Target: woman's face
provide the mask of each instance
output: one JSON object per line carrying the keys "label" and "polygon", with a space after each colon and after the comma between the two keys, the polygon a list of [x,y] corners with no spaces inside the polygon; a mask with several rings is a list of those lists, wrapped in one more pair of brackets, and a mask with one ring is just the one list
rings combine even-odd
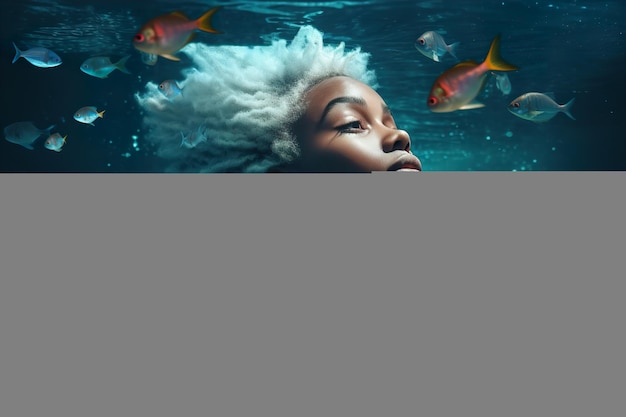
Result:
{"label": "woman's face", "polygon": [[296,125],[296,134],[302,148],[301,168],[305,171],[340,172],[405,171],[421,172],[421,164],[418,158],[411,153],[410,137],[406,131],[397,129],[395,122],[390,111],[381,97],[369,86],[349,77],[337,76],[325,80],[316,85],[306,95],[308,106],[306,112]]}

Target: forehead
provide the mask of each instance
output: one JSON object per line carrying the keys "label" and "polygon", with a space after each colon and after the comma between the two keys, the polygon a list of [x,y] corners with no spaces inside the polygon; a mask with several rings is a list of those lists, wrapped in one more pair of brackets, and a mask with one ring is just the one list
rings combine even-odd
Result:
{"label": "forehead", "polygon": [[377,92],[367,85],[359,81],[349,77],[341,76],[337,76],[325,80],[316,85],[308,92],[307,97],[309,103],[307,112],[312,116],[321,114],[328,103],[332,100],[339,97],[359,97],[364,99],[369,107],[374,106],[379,109],[381,103],[384,104],[383,100]]}

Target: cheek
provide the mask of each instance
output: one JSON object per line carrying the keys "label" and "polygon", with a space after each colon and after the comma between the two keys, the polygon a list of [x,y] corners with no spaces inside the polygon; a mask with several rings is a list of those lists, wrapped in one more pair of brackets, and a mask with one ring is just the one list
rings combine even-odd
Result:
{"label": "cheek", "polygon": [[321,150],[322,152],[333,156],[337,159],[342,159],[344,164],[351,171],[365,171],[386,170],[386,155],[383,151],[379,141],[370,138],[366,138],[355,136],[344,136],[339,140],[335,140],[325,149]]}

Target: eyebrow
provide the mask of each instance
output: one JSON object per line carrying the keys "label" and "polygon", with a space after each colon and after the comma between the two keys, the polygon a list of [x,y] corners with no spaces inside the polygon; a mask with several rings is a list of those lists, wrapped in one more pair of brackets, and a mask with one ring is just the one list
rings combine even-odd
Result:
{"label": "eyebrow", "polygon": [[[357,104],[361,106],[367,107],[367,103],[363,98],[354,96],[341,96],[343,97],[338,97],[330,101],[326,106],[323,111],[318,124],[322,124],[325,118],[329,112],[334,106],[338,104],[343,103]],[[382,108],[384,114],[391,114],[389,107],[383,103]]]}

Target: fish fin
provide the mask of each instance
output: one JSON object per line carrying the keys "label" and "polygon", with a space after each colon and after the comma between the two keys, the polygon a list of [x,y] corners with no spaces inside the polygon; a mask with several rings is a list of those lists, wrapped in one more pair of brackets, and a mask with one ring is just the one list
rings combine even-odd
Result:
{"label": "fish fin", "polygon": [[177,57],[173,55],[169,54],[160,54],[161,57],[174,61],[180,61],[180,58]]}
{"label": "fish fin", "polygon": [[458,60],[458,58],[456,55],[456,50],[457,48],[460,44],[460,42],[455,42],[455,43],[448,45],[448,51],[454,58]]}
{"label": "fish fin", "polygon": [[556,101],[556,98],[553,92],[544,92],[546,93],[542,93],[547,96],[553,100]]}
{"label": "fish fin", "polygon": [[131,56],[132,55],[127,55],[114,64],[116,68],[120,70],[122,72],[127,74],[131,74],[131,72],[127,69],[125,65],[128,60]]}
{"label": "fish fin", "polygon": [[29,150],[34,150],[34,146],[33,148],[32,144],[22,144],[23,147]]}
{"label": "fish fin", "polygon": [[107,110],[103,110],[99,112],[97,112],[99,118],[103,118],[104,112]]}
{"label": "fish fin", "polygon": [[210,22],[212,15],[222,7],[218,6],[211,9],[205,13],[199,18],[195,21],[199,30],[211,33],[224,33],[217,30],[212,27]]}
{"label": "fish fin", "polygon": [[434,52],[433,50],[432,55],[432,59],[436,62],[440,62],[439,58],[435,50]]}
{"label": "fish fin", "polygon": [[500,55],[500,34],[498,34],[493,40],[486,58],[484,59],[488,69],[492,70],[501,71],[509,71],[518,70],[519,68],[505,61]]}
{"label": "fish fin", "polygon": [[13,57],[12,63],[15,63],[21,56],[21,52],[14,42],[13,45],[15,49],[16,53],[14,59]]}
{"label": "fish fin", "polygon": [[476,61],[471,60],[468,60],[458,63],[451,68],[462,67],[475,67],[479,65]]}
{"label": "fish fin", "polygon": [[473,101],[459,108],[459,110],[466,110],[480,108],[485,107],[485,105],[484,104],[477,101]]}
{"label": "fish fin", "polygon": [[179,147],[182,147],[185,142],[186,138],[183,133],[184,132],[180,132],[181,136],[182,137],[181,142]]}
{"label": "fish fin", "polygon": [[191,33],[186,41],[183,46],[185,46],[190,43],[195,39],[196,35],[195,33]]}
{"label": "fish fin", "polygon": [[568,101],[569,102],[565,104],[563,110],[564,113],[573,120],[576,120],[570,112],[572,106],[573,106],[575,99],[576,98],[572,98],[572,99]]}
{"label": "fish fin", "polygon": [[187,20],[191,20],[181,11],[175,11],[170,13],[170,15],[171,15],[183,18]]}

